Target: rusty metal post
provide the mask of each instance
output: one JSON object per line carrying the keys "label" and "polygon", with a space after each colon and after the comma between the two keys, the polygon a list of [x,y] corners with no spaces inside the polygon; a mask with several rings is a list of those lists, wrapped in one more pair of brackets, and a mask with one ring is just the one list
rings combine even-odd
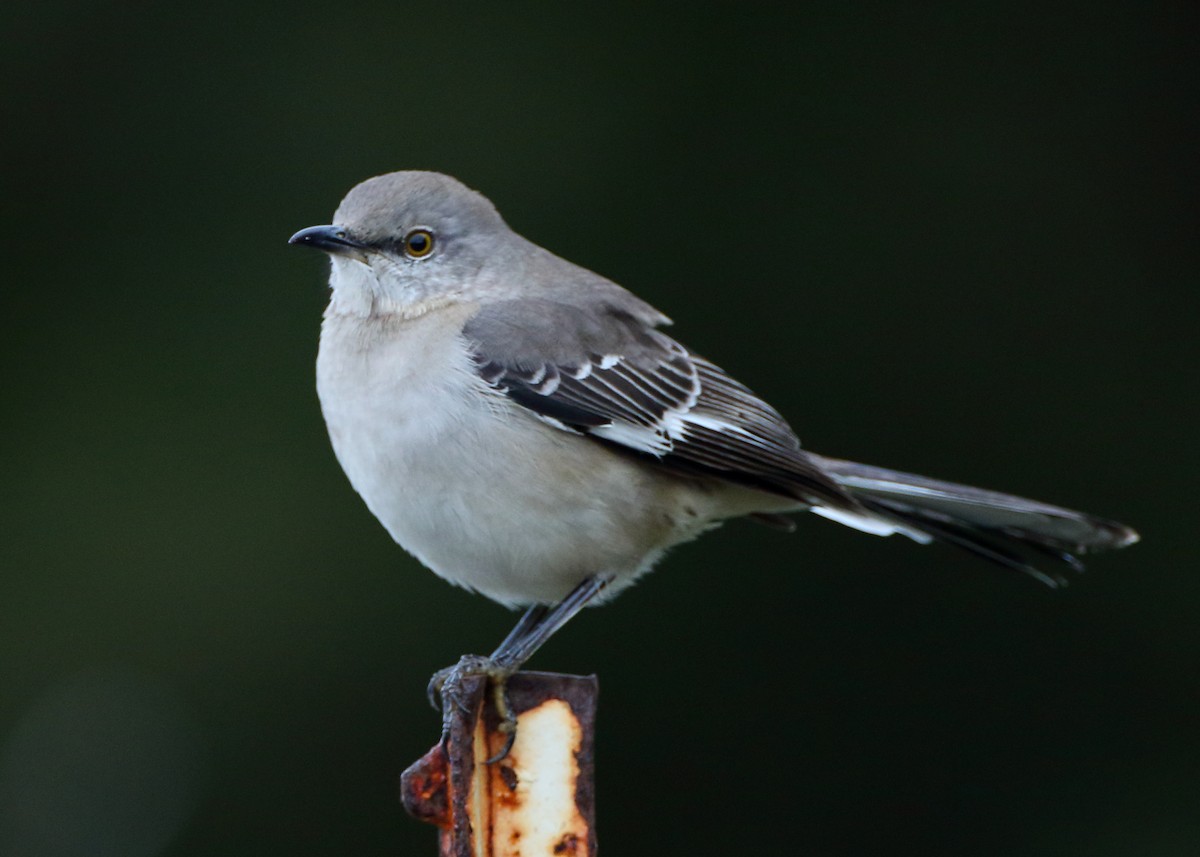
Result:
{"label": "rusty metal post", "polygon": [[407,769],[401,777],[401,800],[410,815],[439,827],[439,854],[443,857],[592,857],[596,854],[593,743],[598,684],[596,677],[524,672],[513,675],[508,684],[509,700],[518,722],[515,742],[507,758],[490,765],[484,763],[505,744],[484,678],[469,679],[464,689],[468,705],[453,717],[448,738]]}

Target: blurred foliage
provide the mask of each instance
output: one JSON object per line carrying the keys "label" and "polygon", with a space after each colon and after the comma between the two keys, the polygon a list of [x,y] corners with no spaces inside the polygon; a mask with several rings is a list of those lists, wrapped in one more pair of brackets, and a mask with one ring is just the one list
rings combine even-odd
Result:
{"label": "blurred foliage", "polygon": [[676,318],[678,335],[768,396],[815,450],[1015,491],[1120,518],[1142,529],[1146,543],[1096,562],[1080,584],[1058,594],[946,550],[868,538],[813,518],[791,537],[739,523],[676,551],[658,572],[613,605],[580,617],[535,659],[540,669],[599,673],[604,691],[598,742],[601,841],[612,854],[724,853],[1031,855],[1191,855],[1200,851],[1197,584],[1190,496],[1197,473],[1197,6],[1187,3],[673,5],[59,2],[8,11],[0,64],[6,266],[0,574],[0,852],[9,855],[433,854],[433,833],[401,815],[395,776],[437,738],[438,718],[422,701],[426,676],[464,651],[489,650],[515,617],[436,579],[395,547],[350,490],[328,447],[311,382],[325,266],[284,243],[295,229],[325,221],[352,183],[393,168],[438,168],[485,192],[519,232],[632,288]]}

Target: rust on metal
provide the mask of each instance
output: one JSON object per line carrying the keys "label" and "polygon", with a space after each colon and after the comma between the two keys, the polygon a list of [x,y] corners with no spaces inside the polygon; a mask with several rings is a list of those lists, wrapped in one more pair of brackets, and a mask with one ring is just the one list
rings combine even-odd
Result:
{"label": "rust on metal", "polygon": [[448,764],[445,747],[439,743],[423,757],[407,769],[401,777],[401,800],[407,811],[420,820],[440,826],[448,824],[450,818],[448,798]]}
{"label": "rust on metal", "polygon": [[401,778],[401,800],[410,815],[439,827],[439,853],[445,857],[541,857],[545,855],[593,857],[596,853],[593,740],[598,685],[595,678],[543,673],[517,673],[508,681],[509,702],[517,718],[517,737],[507,757],[491,765],[485,762],[502,748],[506,740],[483,678],[468,679],[462,698],[465,706],[452,717],[447,738],[406,771]]}

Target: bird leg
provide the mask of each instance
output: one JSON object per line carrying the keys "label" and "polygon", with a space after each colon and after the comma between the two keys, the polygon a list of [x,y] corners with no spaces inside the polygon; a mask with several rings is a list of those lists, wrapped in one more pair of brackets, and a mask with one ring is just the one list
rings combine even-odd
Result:
{"label": "bird leg", "polygon": [[508,700],[507,681],[549,638],[602,591],[613,578],[606,575],[593,575],[586,578],[561,601],[553,605],[536,604],[527,609],[511,632],[490,656],[465,655],[453,666],[440,670],[433,675],[427,686],[427,695],[432,706],[443,713],[443,741],[447,736],[454,710],[466,711],[462,684],[467,677],[486,676],[493,695],[493,704],[500,721],[498,730],[506,735],[506,742],[499,752],[485,763],[492,764],[506,758],[516,738],[516,717]]}

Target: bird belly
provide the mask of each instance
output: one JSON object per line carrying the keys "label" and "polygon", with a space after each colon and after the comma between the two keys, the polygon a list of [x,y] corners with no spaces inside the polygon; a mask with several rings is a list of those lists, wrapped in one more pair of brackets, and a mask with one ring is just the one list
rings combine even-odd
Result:
{"label": "bird belly", "polygon": [[[334,450],[352,485],[395,540],[411,554],[445,579],[509,605],[557,601],[591,573],[614,576],[613,594],[651,566],[667,547],[693,537],[715,524],[707,487],[635,463],[586,438],[547,425],[478,379],[462,345],[450,337],[422,336],[420,318],[399,336],[380,337],[363,351],[361,339],[328,336],[331,320],[327,320],[318,361],[318,390]],[[388,352],[406,339],[402,356]]]}

